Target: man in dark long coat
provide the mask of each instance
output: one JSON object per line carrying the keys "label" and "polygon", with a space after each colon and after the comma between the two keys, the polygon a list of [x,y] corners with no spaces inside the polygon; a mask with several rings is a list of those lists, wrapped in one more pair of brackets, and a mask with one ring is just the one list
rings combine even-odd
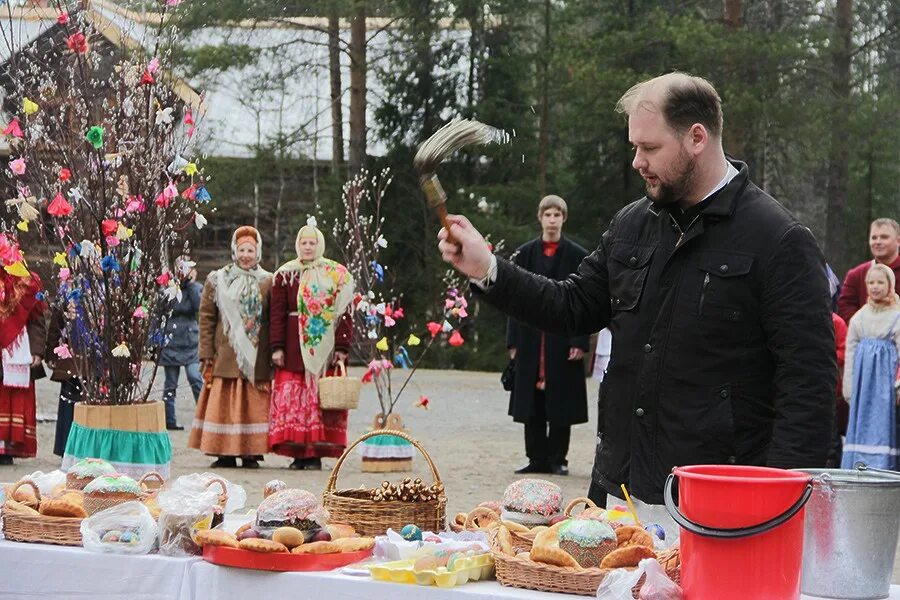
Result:
{"label": "man in dark long coat", "polygon": [[[507,346],[516,363],[514,386],[510,398],[509,413],[516,422],[524,423],[525,443],[529,463],[515,471],[519,474],[542,473],[568,474],[566,455],[569,447],[571,425],[587,422],[586,390],[583,356],[589,349],[589,336],[564,336],[549,334],[509,318],[507,332]],[[588,252],[578,244],[562,236],[563,225],[567,218],[567,205],[560,196],[548,195],[540,201],[537,216],[542,228],[542,236],[523,244],[514,255],[513,262],[526,270],[556,280],[562,280],[575,271]]]}

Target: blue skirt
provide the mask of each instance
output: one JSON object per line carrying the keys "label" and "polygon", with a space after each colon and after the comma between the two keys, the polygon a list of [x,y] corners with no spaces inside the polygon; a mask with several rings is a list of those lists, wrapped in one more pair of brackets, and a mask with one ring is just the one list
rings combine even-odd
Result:
{"label": "blue skirt", "polygon": [[894,382],[897,374],[898,356],[896,347],[891,339],[867,338],[860,341],[856,351],[853,368],[853,385],[849,420],[841,467],[850,470],[857,461],[864,461],[869,467],[896,470],[900,467],[900,439]]}

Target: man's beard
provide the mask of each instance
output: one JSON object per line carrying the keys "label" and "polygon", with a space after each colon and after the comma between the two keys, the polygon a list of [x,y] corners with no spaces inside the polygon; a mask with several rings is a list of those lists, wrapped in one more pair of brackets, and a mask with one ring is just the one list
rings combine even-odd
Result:
{"label": "man's beard", "polygon": [[684,198],[689,193],[693,186],[696,174],[696,159],[689,156],[687,152],[682,149],[679,154],[680,164],[679,174],[676,180],[669,184],[663,183],[661,178],[659,179],[660,183],[658,188],[655,192],[650,189],[649,184],[646,188],[648,198],[657,204],[666,205],[673,204]]}

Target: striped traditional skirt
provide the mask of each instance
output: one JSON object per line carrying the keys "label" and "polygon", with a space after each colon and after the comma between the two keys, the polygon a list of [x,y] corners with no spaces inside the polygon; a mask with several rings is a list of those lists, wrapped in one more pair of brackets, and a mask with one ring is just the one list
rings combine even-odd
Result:
{"label": "striped traditional skirt", "polygon": [[199,397],[188,445],[209,455],[218,456],[257,456],[265,454],[268,449],[268,434],[269,392],[258,388],[243,378],[229,378],[213,377],[212,382],[205,385]]}
{"label": "striped traditional skirt", "polygon": [[10,387],[0,384],[0,455],[8,455],[16,457],[32,457],[36,455],[37,442],[36,433],[36,406],[34,382],[26,388]]}

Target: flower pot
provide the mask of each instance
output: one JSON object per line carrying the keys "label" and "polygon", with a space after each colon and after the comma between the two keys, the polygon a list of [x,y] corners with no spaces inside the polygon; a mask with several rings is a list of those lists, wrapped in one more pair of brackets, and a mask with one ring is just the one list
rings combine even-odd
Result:
{"label": "flower pot", "polygon": [[[412,470],[412,459],[416,451],[414,446],[408,441],[398,436],[387,434],[379,436],[371,437],[360,444],[359,451],[362,457],[362,472],[404,472]],[[400,414],[390,414],[386,420],[381,412],[375,416],[373,423],[373,430],[398,431],[405,432]]]}
{"label": "flower pot", "polygon": [[119,472],[138,479],[150,472],[157,472],[165,479],[169,479],[172,454],[171,444],[165,425],[164,405],[161,401],[142,404],[108,406],[79,403],[75,405],[73,422],[62,463],[62,469],[66,470],[75,463],[84,458],[101,458],[113,464]]}

